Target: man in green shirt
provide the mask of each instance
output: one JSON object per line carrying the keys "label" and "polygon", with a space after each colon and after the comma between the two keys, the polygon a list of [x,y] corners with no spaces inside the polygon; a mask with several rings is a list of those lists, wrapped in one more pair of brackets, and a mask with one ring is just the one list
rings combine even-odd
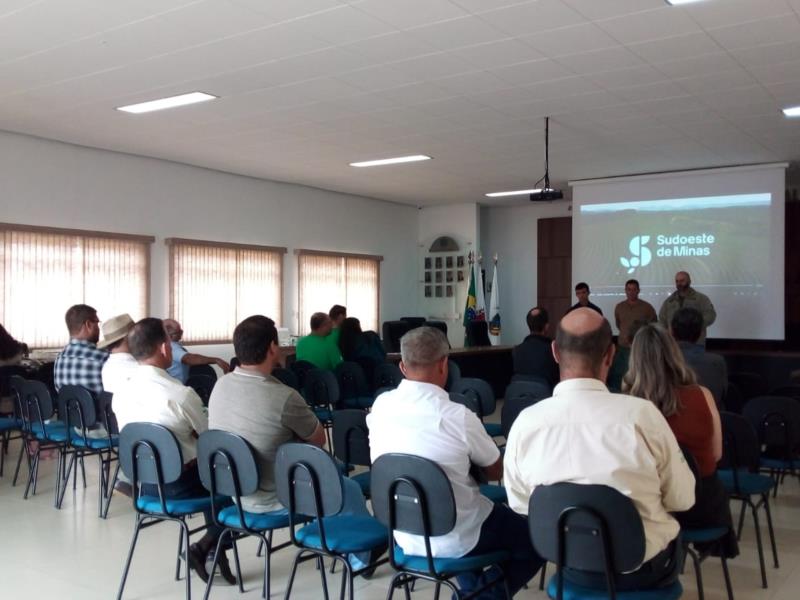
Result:
{"label": "man in green shirt", "polygon": [[341,305],[335,304],[331,308],[328,314],[332,322],[332,328],[329,338],[334,345],[338,346],[340,331],[340,327],[342,323],[347,316],[347,308]]}
{"label": "man in green shirt", "polygon": [[297,344],[296,351],[296,359],[310,362],[320,369],[332,370],[343,360],[337,343],[333,341],[329,335],[333,326],[331,318],[325,313],[318,312],[313,314],[310,320],[311,334],[300,339]]}

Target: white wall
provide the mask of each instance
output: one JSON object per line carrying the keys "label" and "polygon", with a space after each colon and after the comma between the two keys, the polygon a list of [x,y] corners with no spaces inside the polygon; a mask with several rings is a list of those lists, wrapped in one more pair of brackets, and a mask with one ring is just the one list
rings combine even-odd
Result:
{"label": "white wall", "polygon": [[[525,319],[528,310],[537,304],[537,291],[538,219],[571,216],[570,202],[564,202],[497,207],[482,207],[480,213],[480,246],[485,257],[498,256],[498,274],[501,288],[501,321],[502,325],[501,342],[506,345],[519,343],[528,333]],[[487,277],[491,277],[491,269],[487,267]]]}
{"label": "white wall", "polygon": [[452,347],[462,347],[464,343],[463,315],[469,282],[468,274],[464,282],[456,283],[455,296],[450,298],[424,298],[424,258],[434,240],[441,236],[451,236],[459,245],[461,254],[466,256],[471,252],[479,253],[480,221],[480,211],[478,205],[474,203],[425,207],[419,210],[418,248],[417,259],[417,287],[418,307],[417,314],[433,320],[441,320],[446,322],[448,327],[448,337]]}
{"label": "white wall", "polygon": [[[152,235],[157,238],[152,247],[151,313],[155,316],[168,316],[167,251],[163,238],[176,237],[288,247],[284,262],[284,311],[282,323],[294,332],[297,328],[297,277],[295,248],[303,248],[382,255],[381,278],[381,320],[394,319],[417,311],[417,299],[413,296],[419,276],[413,259],[417,254],[418,212],[417,208],[296,185],[255,179],[159,160],[82,147],[0,131],[0,221],[25,224]],[[233,354],[229,345],[197,349],[227,359]],[[330,303],[320,298],[320,308],[327,311]]]}

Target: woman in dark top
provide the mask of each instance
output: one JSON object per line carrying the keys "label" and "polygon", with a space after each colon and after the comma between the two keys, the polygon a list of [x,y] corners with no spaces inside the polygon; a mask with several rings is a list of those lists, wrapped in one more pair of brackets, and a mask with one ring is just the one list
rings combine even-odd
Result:
{"label": "woman in dark top", "polygon": [[716,474],[716,465],[722,455],[722,437],[720,416],[711,392],[707,388],[697,385],[694,372],[687,365],[677,344],[667,331],[658,325],[650,324],[641,328],[635,336],[631,348],[629,368],[622,381],[622,392],[652,401],[664,415],[677,440],[696,460],[700,478],[696,487],[696,504],[688,511],[674,515],[683,527],[704,527],[729,526],[729,534],[723,541],[723,548],[727,558],[738,556],[738,546],[733,529],[727,494]]}
{"label": "woman in dark top", "polygon": [[0,323],[0,366],[6,366],[19,364],[24,355],[28,353],[28,348],[26,344],[19,342],[12,337],[4,327]]}
{"label": "woman in dark top", "polygon": [[372,374],[376,366],[385,362],[386,354],[380,339],[375,332],[369,331],[365,332],[361,331],[360,321],[356,318],[348,317],[341,324],[338,344],[344,361],[351,361],[359,363],[365,371],[368,381],[371,381]]}

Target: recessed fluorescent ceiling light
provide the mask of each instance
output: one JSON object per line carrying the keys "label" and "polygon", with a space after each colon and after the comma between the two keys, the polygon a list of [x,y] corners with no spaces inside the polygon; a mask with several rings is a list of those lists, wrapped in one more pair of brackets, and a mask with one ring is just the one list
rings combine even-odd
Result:
{"label": "recessed fluorescent ceiling light", "polygon": [[790,117],[800,117],[800,106],[794,106],[796,107],[791,107],[783,109],[782,113],[783,112],[785,116]]}
{"label": "recessed fluorescent ceiling light", "polygon": [[527,195],[531,194],[540,193],[545,190],[538,188],[536,189],[530,189],[510,191],[496,192],[490,193],[486,193],[485,196],[490,197],[500,197],[522,195]]}
{"label": "recessed fluorescent ceiling light", "polygon": [[216,99],[219,97],[201,92],[192,92],[190,93],[164,98],[146,102],[119,107],[116,109],[122,111],[137,114],[167,109]]}
{"label": "recessed fluorescent ceiling light", "polygon": [[667,3],[671,5],[680,5],[693,3],[698,2],[704,0],[666,0]]}
{"label": "recessed fluorescent ceiling light", "polygon": [[406,156],[392,158],[372,160],[366,161],[349,163],[350,166],[355,167],[366,167],[387,165],[420,161],[431,160],[431,157],[426,155],[412,155]]}

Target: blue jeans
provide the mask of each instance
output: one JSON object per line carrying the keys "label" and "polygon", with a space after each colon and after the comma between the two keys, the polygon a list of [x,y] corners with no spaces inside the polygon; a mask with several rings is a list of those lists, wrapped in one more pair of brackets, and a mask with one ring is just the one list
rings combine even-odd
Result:
{"label": "blue jeans", "polygon": [[[499,551],[508,551],[511,555],[510,559],[500,565],[504,573],[512,596],[518,592],[527,582],[531,580],[545,561],[535,552],[530,539],[527,518],[514,512],[507,506],[497,503],[482,525],[478,543],[466,556],[472,556]],[[467,573],[457,576],[459,588],[464,594],[469,593],[501,575],[498,567],[492,567],[483,572]],[[482,600],[505,599],[505,594],[502,583],[486,590],[477,597]]]}

